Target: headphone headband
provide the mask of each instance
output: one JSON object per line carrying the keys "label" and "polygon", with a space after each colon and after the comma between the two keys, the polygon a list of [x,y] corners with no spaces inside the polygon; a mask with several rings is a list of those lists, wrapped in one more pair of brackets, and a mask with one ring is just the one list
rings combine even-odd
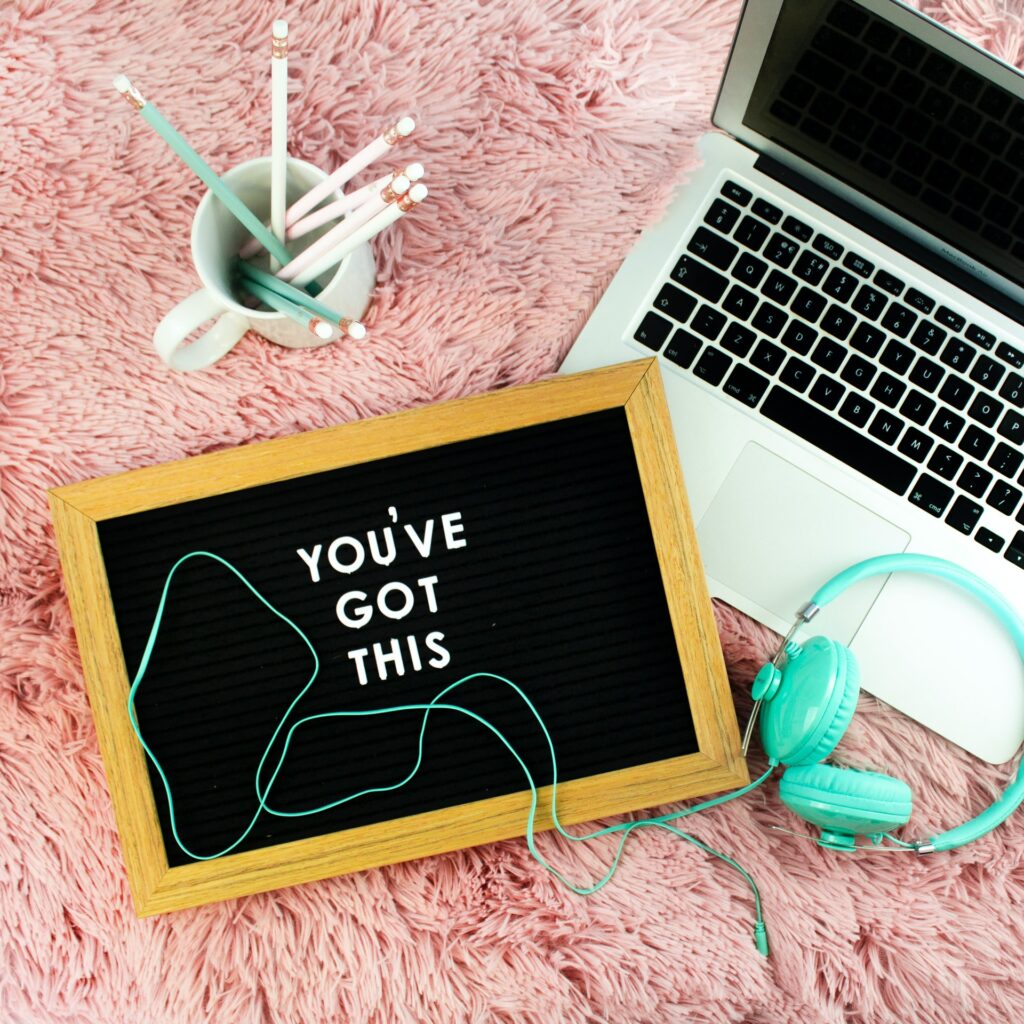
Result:
{"label": "headphone headband", "polygon": [[[957,586],[971,594],[989,609],[1009,632],[1024,661],[1024,620],[1001,594],[979,577],[950,561],[922,554],[898,553],[871,558],[857,563],[834,576],[816,591],[808,604],[801,610],[795,629],[812,618],[819,608],[823,608],[850,587],[867,578],[897,572],[912,572],[933,575]],[[1024,772],[1019,768],[1017,774],[999,799],[978,815],[961,825],[943,833],[926,842],[915,844],[920,853],[952,849],[974,841],[998,826],[1024,802]]]}

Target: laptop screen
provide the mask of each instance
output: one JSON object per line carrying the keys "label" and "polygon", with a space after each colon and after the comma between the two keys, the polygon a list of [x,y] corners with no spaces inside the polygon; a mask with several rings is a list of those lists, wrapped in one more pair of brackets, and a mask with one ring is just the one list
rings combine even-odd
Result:
{"label": "laptop screen", "polygon": [[1024,100],[851,0],[784,0],[742,122],[747,126],[912,221],[971,258],[1024,286]]}

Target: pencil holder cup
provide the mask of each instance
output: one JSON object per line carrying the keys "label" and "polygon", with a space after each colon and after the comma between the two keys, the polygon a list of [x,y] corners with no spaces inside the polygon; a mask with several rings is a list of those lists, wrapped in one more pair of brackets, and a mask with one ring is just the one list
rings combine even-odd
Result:
{"label": "pencil holder cup", "polygon": [[[177,304],[156,327],[153,342],[160,357],[172,368],[185,371],[207,368],[228,352],[250,329],[276,344],[291,348],[308,348],[331,344],[280,312],[251,309],[242,303],[236,289],[233,267],[239,250],[251,236],[219,200],[208,192],[199,203],[193,221],[191,245],[195,270],[204,287]],[[346,318],[359,319],[367,308],[375,281],[375,267],[369,243],[364,243],[316,280],[322,289],[317,300]],[[240,164],[223,175],[223,182],[264,222],[269,221],[271,157],[262,157]],[[304,160],[288,159],[286,199],[289,205],[328,176]],[[296,255],[332,227],[327,223],[289,246]],[[197,339],[186,345],[193,332],[212,319],[216,321]],[[265,253],[253,262],[266,268],[270,257]]]}

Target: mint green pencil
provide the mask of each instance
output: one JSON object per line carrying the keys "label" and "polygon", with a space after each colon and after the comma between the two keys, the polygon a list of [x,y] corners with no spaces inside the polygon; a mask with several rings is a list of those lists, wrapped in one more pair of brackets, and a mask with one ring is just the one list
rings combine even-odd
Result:
{"label": "mint green pencil", "polygon": [[366,328],[360,321],[345,318],[302,290],[285,281],[242,260],[238,260],[237,268],[244,282],[252,282],[274,292],[297,305],[303,306],[336,325],[356,341],[366,337]]}
{"label": "mint green pencil", "polygon": [[188,165],[244,227],[283,265],[290,261],[291,255],[282,243],[231,190],[177,131],[166,120],[153,104],[146,101],[125,75],[118,75],[114,81],[114,86],[134,108],[138,110],[147,121],[182,160]]}
{"label": "mint green pencil", "polygon": [[241,284],[243,288],[266,305],[290,318],[305,327],[317,337],[323,340],[330,340],[335,336],[333,327],[326,319],[316,315],[310,310],[298,305],[269,289],[243,277]]}

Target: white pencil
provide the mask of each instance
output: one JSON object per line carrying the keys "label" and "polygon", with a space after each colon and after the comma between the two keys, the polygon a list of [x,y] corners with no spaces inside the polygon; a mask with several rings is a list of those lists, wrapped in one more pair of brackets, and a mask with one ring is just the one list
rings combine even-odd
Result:
{"label": "white pencil", "polygon": [[286,281],[291,281],[307,267],[318,261],[321,257],[328,254],[353,233],[377,215],[387,206],[394,203],[409,190],[410,182],[405,176],[399,175],[379,192],[368,200],[358,209],[296,256],[284,267],[277,271],[277,276]]}
{"label": "white pencil", "polygon": [[402,138],[408,136],[415,128],[414,118],[406,116],[401,119],[335,171],[326,179],[297,200],[286,212],[286,225],[294,224],[334,191],[341,188],[361,171],[381,157]]}
{"label": "white pencil", "polygon": [[[286,20],[274,20],[272,31],[272,78],[271,87],[272,97],[271,182],[271,229],[276,238],[283,243],[285,238],[287,151],[287,125],[288,29]],[[276,270],[280,264],[271,256],[271,270]]]}
{"label": "white pencil", "polygon": [[335,249],[297,275],[292,283],[299,287],[304,286],[342,260],[360,245],[369,240],[396,221],[424,200],[428,193],[426,185],[419,182],[410,188],[407,194],[394,203],[389,204],[378,214],[347,238]]}

